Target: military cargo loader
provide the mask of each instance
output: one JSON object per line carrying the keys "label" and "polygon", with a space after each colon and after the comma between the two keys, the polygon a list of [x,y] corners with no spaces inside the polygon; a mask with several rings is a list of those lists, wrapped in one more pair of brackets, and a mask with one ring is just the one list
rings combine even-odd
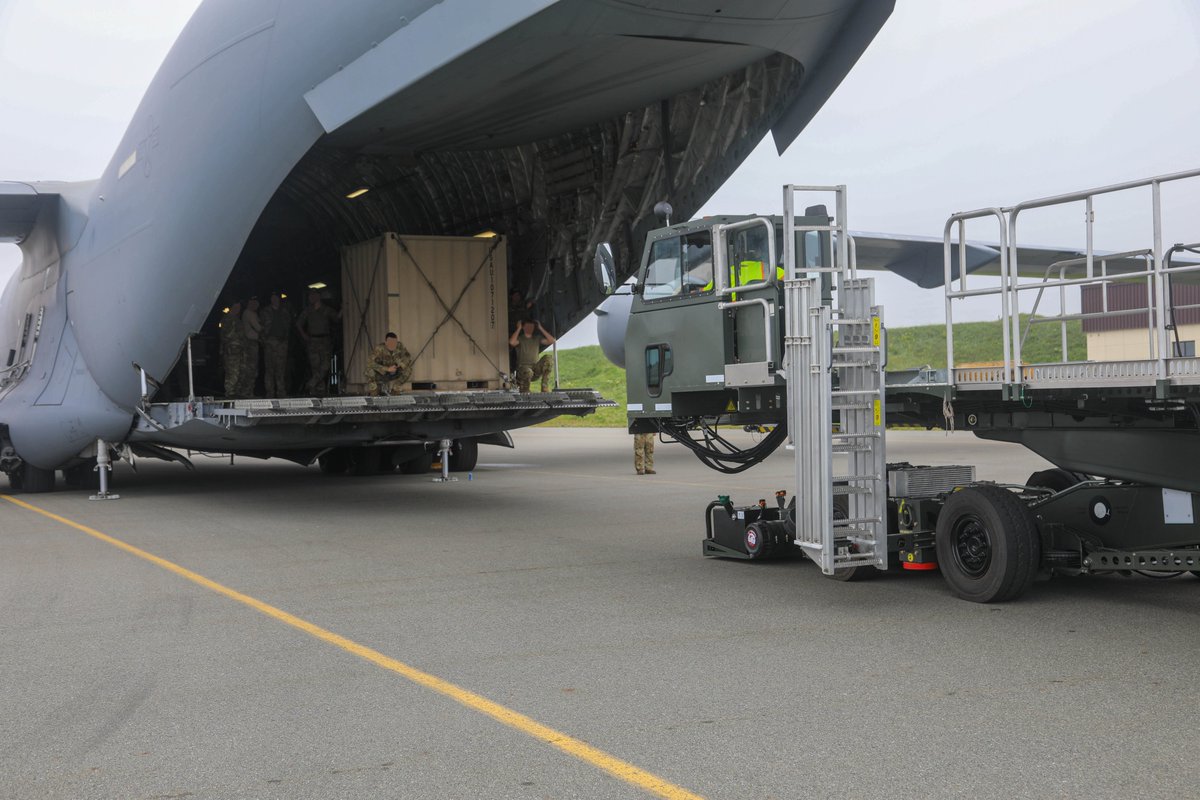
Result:
{"label": "military cargo loader", "polygon": [[[859,579],[886,570],[940,570],[953,592],[968,601],[991,602],[1018,598],[1040,577],[1117,572],[1200,577],[1200,359],[1178,343],[1175,316],[1192,307],[1175,303],[1172,286],[1196,282],[1200,265],[1185,258],[1197,244],[1164,245],[1162,186],[1200,178],[1197,170],[950,216],[941,241],[854,234],[846,226],[846,187],[785,186],[781,217],[714,217],[653,231],[646,243],[625,339],[629,428],[681,443],[712,468],[734,474],[754,466],[783,444],[794,452],[797,482],[790,492],[766,486],[758,503],[738,506],[723,494],[705,508],[704,555],[747,560],[802,553],[837,580]],[[928,285],[936,255],[945,296],[947,367],[888,372],[884,311],[865,268],[890,268]],[[888,461],[887,422],[972,432],[982,438],[1021,443],[1056,465],[1015,486],[987,482],[969,465],[923,466]],[[1066,323],[1140,314],[1148,343],[1146,357],[1113,361],[1074,361],[1067,355]],[[1150,194],[1153,231],[1145,248],[1108,254],[1092,248],[1095,197],[1137,192]],[[1003,330],[1003,360],[993,365],[956,366],[952,324],[960,300],[982,297],[995,301]],[[1087,246],[1078,251],[1018,246],[1019,220],[1026,211],[1076,204],[1085,209]],[[1128,285],[1142,286],[1148,300],[1143,308],[1068,311],[1067,290]],[[1063,328],[1061,361],[1027,365],[1021,351],[1032,324],[1053,324]],[[720,432],[721,426],[753,426],[769,432],[753,447],[738,447]],[[996,224],[998,246],[967,242],[967,225]],[[834,214],[817,204],[797,214],[797,200],[815,193],[834,200]],[[1050,293],[1061,295],[1057,314],[1037,316]],[[992,274],[997,282],[979,282],[978,274]],[[1021,317],[1022,300],[1035,313]]]}

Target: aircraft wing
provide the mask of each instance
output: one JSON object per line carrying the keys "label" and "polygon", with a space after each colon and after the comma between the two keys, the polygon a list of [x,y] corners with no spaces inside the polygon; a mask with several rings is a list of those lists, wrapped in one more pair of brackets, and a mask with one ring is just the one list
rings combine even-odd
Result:
{"label": "aircraft wing", "polygon": [[[855,242],[857,268],[867,270],[884,270],[893,272],[924,288],[938,288],[944,284],[944,244],[942,238],[859,232],[850,232]],[[1017,249],[1018,271],[1021,277],[1035,279],[1045,277],[1049,268],[1061,262],[1084,258],[1085,253],[1082,249],[1046,246],[1019,245]],[[966,273],[990,276],[999,276],[1000,247],[997,243],[968,242],[966,246]],[[1104,251],[1093,251],[1095,274],[1099,274],[1101,261],[1107,262],[1107,274],[1114,276],[1143,272],[1147,270],[1146,259]],[[951,252],[952,279],[957,279],[959,272],[959,249],[956,243]],[[1174,279],[1183,282],[1200,281],[1200,272],[1178,274]],[[1082,265],[1068,271],[1066,278],[1083,278]],[[1175,266],[1195,264],[1195,260],[1174,258],[1171,263]],[[1051,278],[1060,277],[1056,268]]]}
{"label": "aircraft wing", "polygon": [[27,237],[34,225],[43,204],[52,196],[38,191],[34,186],[23,182],[0,181],[0,243],[20,243]]}
{"label": "aircraft wing", "polygon": [[[939,238],[856,232],[850,232],[855,244],[857,268],[861,269],[891,271],[924,288],[938,288],[944,283],[943,242]],[[966,262],[967,274],[974,274],[989,265],[999,265],[999,251],[997,247],[968,243]],[[952,277],[957,278],[959,271],[957,247],[952,253]]]}

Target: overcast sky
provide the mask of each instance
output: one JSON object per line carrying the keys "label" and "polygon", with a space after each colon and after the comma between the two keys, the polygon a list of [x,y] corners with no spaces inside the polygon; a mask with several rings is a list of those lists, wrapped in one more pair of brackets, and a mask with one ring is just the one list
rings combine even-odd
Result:
{"label": "overcast sky", "polygon": [[[1195,0],[898,0],[895,13],[837,93],[781,158],[767,139],[700,213],[778,213],[783,182],[845,183],[849,188],[852,229],[937,237],[952,211],[989,206],[1200,166],[1196,98],[1200,90],[1200,2]],[[0,0],[0,180],[78,180],[96,177],[106,165],[148,83],[198,0]],[[1148,201],[1144,208],[1127,203],[1099,207],[1097,247],[1113,249],[1148,246]],[[886,278],[881,291],[890,325],[941,321],[942,292],[918,290],[897,278]],[[1081,211],[1032,217],[1022,231],[1023,242],[1080,246],[1084,240]],[[1200,240],[1200,226],[1189,232],[1183,222],[1200,219],[1200,192],[1175,193],[1167,240]],[[15,247],[0,244],[0,282],[20,259]],[[995,309],[977,304],[963,316],[995,319]],[[591,322],[567,337],[568,344],[588,341]],[[973,237],[994,240],[995,233],[981,228]]]}

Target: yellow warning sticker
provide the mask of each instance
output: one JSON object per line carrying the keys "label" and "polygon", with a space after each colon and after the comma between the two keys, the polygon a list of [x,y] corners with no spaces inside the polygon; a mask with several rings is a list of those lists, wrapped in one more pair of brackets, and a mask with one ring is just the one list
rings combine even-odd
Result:
{"label": "yellow warning sticker", "polygon": [[874,346],[879,346],[881,343],[881,321],[879,316],[877,315],[872,316],[872,341]]}
{"label": "yellow warning sticker", "polygon": [[880,400],[876,399],[873,403],[873,421],[875,426],[880,426],[882,423],[882,409]]}
{"label": "yellow warning sticker", "polygon": [[725,410],[728,412],[736,412],[737,408],[735,402],[731,399],[730,399]]}

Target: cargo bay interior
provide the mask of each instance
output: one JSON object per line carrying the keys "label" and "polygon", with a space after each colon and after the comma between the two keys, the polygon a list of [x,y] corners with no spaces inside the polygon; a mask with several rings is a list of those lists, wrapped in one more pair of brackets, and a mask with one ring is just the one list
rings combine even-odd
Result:
{"label": "cargo bay interior", "polygon": [[[671,69],[678,77],[679,91],[666,99],[650,97],[637,109],[615,107],[606,86],[588,86],[587,61],[598,54],[579,53],[578,86],[549,86],[531,77],[449,104],[437,98],[437,85],[407,93],[322,139],[304,156],[273,196],[257,222],[218,300],[192,345],[195,392],[201,396],[221,396],[218,327],[223,309],[236,300],[283,291],[294,314],[302,308],[307,287],[319,284],[328,304],[339,309],[347,299],[341,281],[341,249],[390,233],[426,236],[473,236],[490,232],[504,236],[508,286],[534,302],[536,316],[559,336],[589,314],[604,299],[591,265],[597,243],[610,242],[622,280],[636,271],[646,232],[662,224],[652,208],[666,198],[675,208],[675,220],[691,217],[801,95],[804,67],[794,58],[752,47],[728,45],[724,57],[701,59],[690,42],[625,36],[604,56],[625,58],[630,82],[646,70]],[[290,349],[289,388],[299,392],[307,369],[298,336]],[[167,395],[188,396],[186,350],[166,383]],[[424,122],[409,119],[415,108]],[[335,360],[343,344],[334,342]]]}

